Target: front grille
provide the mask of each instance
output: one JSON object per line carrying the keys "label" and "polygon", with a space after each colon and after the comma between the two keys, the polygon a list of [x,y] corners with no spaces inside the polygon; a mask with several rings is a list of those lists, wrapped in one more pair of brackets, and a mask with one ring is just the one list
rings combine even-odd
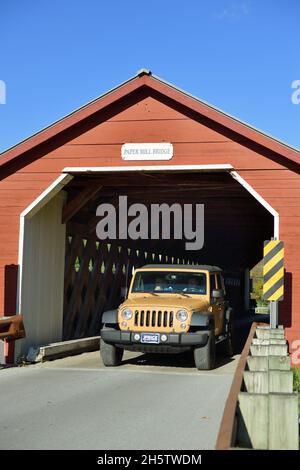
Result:
{"label": "front grille", "polygon": [[174,312],[167,310],[139,310],[134,310],[134,326],[140,328],[146,329],[148,328],[152,330],[155,328],[172,328],[174,321]]}

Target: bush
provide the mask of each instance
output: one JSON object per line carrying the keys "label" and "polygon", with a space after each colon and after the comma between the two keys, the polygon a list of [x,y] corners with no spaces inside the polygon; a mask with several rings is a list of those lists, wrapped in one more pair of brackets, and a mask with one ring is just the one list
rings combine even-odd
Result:
{"label": "bush", "polygon": [[300,368],[292,368],[293,374],[293,385],[294,391],[298,392],[298,405],[299,415],[300,413]]}

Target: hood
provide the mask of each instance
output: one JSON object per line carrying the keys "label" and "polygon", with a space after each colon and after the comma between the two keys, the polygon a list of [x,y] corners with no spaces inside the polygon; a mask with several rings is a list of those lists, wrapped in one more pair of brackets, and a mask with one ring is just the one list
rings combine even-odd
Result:
{"label": "hood", "polygon": [[209,302],[204,298],[199,297],[197,298],[187,297],[175,294],[173,294],[172,297],[168,296],[164,297],[163,295],[152,296],[150,295],[140,296],[135,299],[128,299],[120,305],[120,308],[138,308],[152,308],[156,309],[161,308],[184,308],[192,310],[206,310],[209,306]]}

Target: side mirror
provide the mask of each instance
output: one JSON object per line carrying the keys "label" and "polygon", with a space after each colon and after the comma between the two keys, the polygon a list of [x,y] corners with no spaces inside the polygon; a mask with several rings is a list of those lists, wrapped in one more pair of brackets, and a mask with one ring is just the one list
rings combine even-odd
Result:
{"label": "side mirror", "polygon": [[211,297],[215,299],[219,299],[224,298],[224,293],[223,289],[214,289],[213,291],[212,289]]}
{"label": "side mirror", "polygon": [[121,297],[125,299],[127,298],[128,290],[128,288],[126,287],[121,287]]}

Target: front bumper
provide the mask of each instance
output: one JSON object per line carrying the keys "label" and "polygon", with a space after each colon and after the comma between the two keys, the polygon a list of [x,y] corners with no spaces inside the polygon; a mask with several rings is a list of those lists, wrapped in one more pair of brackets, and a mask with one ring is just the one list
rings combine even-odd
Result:
{"label": "front bumper", "polygon": [[[165,333],[161,332],[160,335],[164,335],[167,337],[166,341],[155,344],[148,345],[155,348],[163,346],[172,347],[179,347],[186,348],[196,346],[205,346],[208,340],[210,332],[208,331],[202,331],[195,333]],[[148,346],[140,341],[142,340],[135,340],[133,336],[137,333],[141,334],[141,332],[136,332],[123,331],[112,329],[103,329],[100,334],[103,341],[110,344],[114,344],[124,346],[124,347],[132,345],[135,346],[141,345],[142,346]],[[145,333],[149,333],[146,330]]]}

